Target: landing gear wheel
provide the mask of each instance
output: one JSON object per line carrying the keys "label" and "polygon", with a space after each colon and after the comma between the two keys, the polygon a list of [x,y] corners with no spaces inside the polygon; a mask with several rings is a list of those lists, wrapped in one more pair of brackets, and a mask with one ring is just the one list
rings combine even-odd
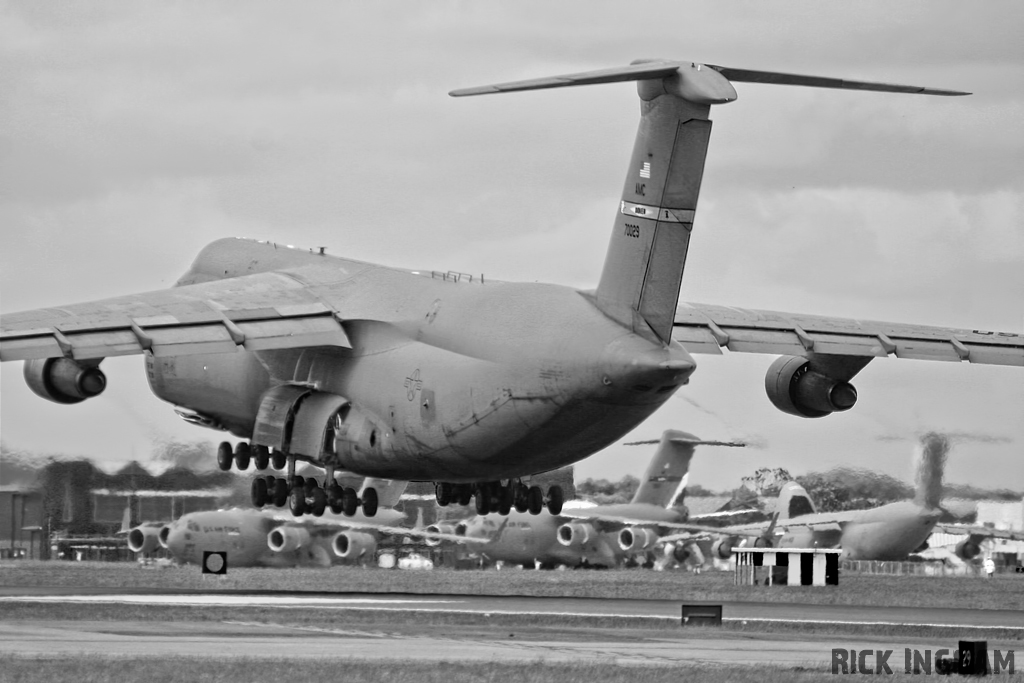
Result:
{"label": "landing gear wheel", "polygon": [[303,486],[306,497],[312,497],[316,489],[320,488],[318,483],[315,479],[311,478],[306,478],[304,482]]}
{"label": "landing gear wheel", "polygon": [[306,505],[303,488],[300,486],[294,486],[291,491],[288,498],[289,508],[293,516],[302,516],[306,510]]}
{"label": "landing gear wheel", "polygon": [[456,492],[457,494],[457,501],[460,506],[468,506],[473,496],[473,488],[467,484],[459,484]]}
{"label": "landing gear wheel", "polygon": [[313,490],[311,510],[312,514],[316,517],[321,517],[325,513],[327,502],[327,495],[323,488],[318,486]]}
{"label": "landing gear wheel", "polygon": [[262,471],[266,470],[270,462],[270,456],[269,449],[265,446],[257,445],[251,448],[255,466],[258,471]]}
{"label": "landing gear wheel", "polygon": [[528,495],[529,488],[521,482],[517,482],[514,486],[513,490],[514,506],[517,512],[523,513],[527,512],[529,508]]}
{"label": "landing gear wheel", "polygon": [[475,494],[475,504],[476,510],[479,515],[487,515],[490,511],[490,494],[489,487],[483,484],[477,487]]}
{"label": "landing gear wheel", "polygon": [[291,485],[293,488],[297,488],[301,490],[304,495],[305,491],[305,479],[300,475],[295,475],[292,480]]}
{"label": "landing gear wheel", "polygon": [[452,484],[445,482],[435,483],[435,495],[436,501],[439,506],[444,507],[451,503],[453,496],[453,488]]}
{"label": "landing gear wheel", "polygon": [[348,517],[354,516],[359,505],[359,499],[355,490],[349,486],[343,489],[342,502],[343,514]]}
{"label": "landing gear wheel", "polygon": [[366,517],[372,517],[375,515],[378,508],[378,496],[376,490],[373,488],[366,488],[363,493],[362,498],[362,511]]}
{"label": "landing gear wheel", "polygon": [[540,514],[544,506],[544,501],[543,492],[539,486],[530,486],[528,493],[528,510],[530,514],[535,515]]}
{"label": "landing gear wheel", "polygon": [[230,471],[233,459],[233,452],[231,444],[228,442],[221,442],[218,447],[217,454],[217,463],[220,470],[225,471]]}
{"label": "landing gear wheel", "polygon": [[240,471],[244,471],[248,469],[251,457],[251,450],[249,444],[245,442],[240,442],[235,446],[234,457],[235,467]]}
{"label": "landing gear wheel", "polygon": [[554,485],[549,488],[547,504],[548,512],[553,515],[558,515],[562,510],[564,502],[564,495],[560,486]]}
{"label": "landing gear wheel", "polygon": [[498,504],[497,509],[500,515],[507,516],[511,510],[513,502],[513,492],[511,486],[500,486],[498,494]]}
{"label": "landing gear wheel", "polygon": [[281,470],[285,468],[287,464],[287,455],[281,451],[275,450],[271,455],[271,464],[274,469]]}
{"label": "landing gear wheel", "polygon": [[262,477],[258,477],[253,480],[251,486],[251,500],[254,507],[261,508],[267,503],[267,495],[268,489],[266,480]]}
{"label": "landing gear wheel", "polygon": [[343,488],[335,481],[327,490],[327,496],[328,506],[333,514],[341,514],[343,511]]}
{"label": "landing gear wheel", "polygon": [[288,501],[289,495],[289,488],[286,480],[282,478],[276,478],[274,483],[273,504],[276,507],[280,508],[285,506]]}

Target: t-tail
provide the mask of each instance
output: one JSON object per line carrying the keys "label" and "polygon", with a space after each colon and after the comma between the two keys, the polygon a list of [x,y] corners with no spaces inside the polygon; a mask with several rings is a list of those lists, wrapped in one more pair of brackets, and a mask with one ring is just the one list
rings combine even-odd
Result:
{"label": "t-tail", "polygon": [[680,503],[679,498],[687,485],[689,466],[696,446],[702,445],[742,447],[746,444],[736,442],[704,441],[691,434],[675,430],[666,430],[659,441],[646,441],[632,442],[625,445],[642,445],[658,443],[658,447],[631,502],[647,504],[667,508]]}
{"label": "t-tail", "polygon": [[804,488],[796,482],[790,481],[783,485],[779,494],[776,512],[777,520],[789,520],[804,515],[816,513],[816,508],[813,501]]}
{"label": "t-tail", "polygon": [[941,503],[944,471],[948,453],[950,449],[949,439],[944,435],[934,432],[929,432],[920,437],[920,453],[916,473],[916,493],[914,502],[918,505],[928,509],[938,509]]}
{"label": "t-tail", "polygon": [[738,96],[731,82],[745,82],[937,95],[964,95],[969,93],[742,69],[658,59],[634,61],[630,66],[451,91],[452,97],[628,81],[636,81],[641,105],[641,119],[627,173],[602,274],[595,295],[596,304],[608,315],[640,334],[653,335],[666,344],[670,341],[711,132],[710,106],[734,101]]}

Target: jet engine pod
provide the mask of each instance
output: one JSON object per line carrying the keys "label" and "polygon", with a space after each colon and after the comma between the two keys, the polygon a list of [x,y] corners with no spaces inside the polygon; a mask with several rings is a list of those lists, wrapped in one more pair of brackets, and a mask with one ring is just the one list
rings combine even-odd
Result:
{"label": "jet engine pod", "polygon": [[676,543],[671,553],[672,558],[677,562],[681,564],[686,562],[691,555],[689,544],[681,543]]}
{"label": "jet engine pod", "polygon": [[560,544],[570,548],[579,548],[593,538],[596,532],[592,525],[585,523],[567,523],[560,526],[557,531],[557,537]]}
{"label": "jet engine pod", "polygon": [[161,529],[161,525],[150,523],[146,523],[131,529],[128,533],[128,546],[131,551],[137,553],[149,553],[154,551],[161,546],[159,536]]}
{"label": "jet engine pod", "polygon": [[361,532],[344,531],[335,535],[331,545],[335,554],[340,559],[352,560],[360,558],[367,554],[372,555],[376,548],[376,541],[373,535]]}
{"label": "jet engine pod", "polygon": [[296,526],[279,526],[268,533],[268,545],[271,550],[275,552],[291,552],[309,544],[311,539],[308,531],[304,528]]}
{"label": "jet engine pod", "polygon": [[715,541],[712,545],[711,551],[713,556],[718,559],[727,560],[732,556],[732,548],[736,546],[737,539],[731,536]]}
{"label": "jet engine pod", "polygon": [[[428,533],[435,534],[454,535],[458,532],[456,530],[458,525],[449,523],[442,522],[427,526],[425,530]],[[435,547],[441,544],[441,540],[427,537],[423,542],[430,547]],[[465,529],[460,535],[465,535]]]}
{"label": "jet engine pod", "polygon": [[162,526],[158,534],[158,538],[159,544],[163,549],[168,549],[168,540],[169,534],[171,530],[170,524]]}
{"label": "jet engine pod", "polygon": [[955,552],[958,557],[963,560],[968,561],[973,559],[979,555],[981,551],[980,545],[969,538],[958,543],[955,548]]}
{"label": "jet engine pod", "polygon": [[628,527],[621,530],[618,537],[618,542],[620,547],[623,551],[632,552],[646,550],[656,542],[659,538],[658,534],[651,530],[643,528]]}
{"label": "jet engine pod", "polygon": [[857,399],[856,389],[847,381],[832,377],[819,370],[811,360],[804,357],[784,356],[777,359],[768,369],[765,380],[766,391],[773,404],[782,411],[789,414],[809,418],[820,417],[852,408]]}
{"label": "jet engine pod", "polygon": [[74,404],[101,394],[106,387],[106,377],[97,365],[84,365],[67,357],[28,360],[24,364],[24,377],[31,390],[38,395],[48,400],[62,404]]}

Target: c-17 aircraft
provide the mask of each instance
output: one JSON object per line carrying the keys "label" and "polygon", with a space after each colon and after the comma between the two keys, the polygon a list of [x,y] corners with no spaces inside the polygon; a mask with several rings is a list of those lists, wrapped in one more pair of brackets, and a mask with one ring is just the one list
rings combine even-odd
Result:
{"label": "c-17 aircraft", "polygon": [[[942,475],[949,446],[947,438],[935,432],[923,436],[922,457],[918,465],[917,490],[914,500],[896,502],[869,509],[820,513],[805,489],[796,482],[787,482],[780,490],[775,517],[771,523],[725,527],[717,530],[718,537],[711,554],[713,558],[728,559],[741,537],[753,538],[779,548],[842,548],[844,559],[861,560],[898,561],[927,548],[927,539],[935,532],[967,535],[956,547],[955,552],[960,559],[969,560],[981,553],[981,542],[988,538],[1024,539],[1024,534],[993,529],[983,526],[939,523],[944,511],[941,506]],[[676,537],[682,540],[688,537],[685,533]]]}
{"label": "c-17 aircraft", "polygon": [[406,488],[406,482],[366,482],[379,490],[381,508],[372,519],[357,512],[351,517],[328,515],[318,520],[293,521],[273,512],[240,508],[189,513],[167,524],[145,523],[128,531],[128,548],[138,554],[147,554],[163,546],[180,564],[201,564],[204,551],[227,551],[230,567],[294,567],[298,566],[327,567],[341,563],[365,563],[373,561],[378,541],[382,535],[454,540],[443,535],[403,526],[406,514],[393,508]]}
{"label": "c-17 aircraft", "polygon": [[[565,509],[559,514],[543,514],[536,516],[516,511],[504,516],[496,514],[478,515],[456,524],[442,523],[428,526],[427,531],[459,537],[471,552],[480,554],[489,561],[500,561],[532,568],[538,563],[543,568],[552,568],[556,565],[608,567],[620,566],[626,559],[647,553],[661,545],[660,537],[676,530],[687,520],[687,513],[677,507],[686,484],[691,459],[697,446],[720,446],[743,447],[744,443],[701,440],[694,435],[675,430],[665,430],[637,490],[629,503],[601,505],[591,508]],[[676,559],[683,562],[693,550],[689,545],[679,543]],[[435,545],[441,541],[427,541]]]}
{"label": "c-17 aircraft", "polygon": [[[562,491],[522,486],[519,478],[573,463],[615,442],[647,418],[689,379],[696,366],[691,353],[747,352],[781,354],[764,379],[769,398],[782,412],[814,418],[851,409],[858,396],[850,380],[876,356],[1024,366],[1024,335],[874,322],[678,302],[711,129],[710,107],[735,101],[734,81],[930,95],[966,95],[953,91],[769,72],[659,59],[638,61],[624,67],[452,91],[453,97],[635,80],[640,103],[640,121],[600,280],[592,291],[545,284],[500,282],[456,274],[388,267],[267,242],[227,238],[207,245],[172,289],[0,316],[0,361],[25,360],[25,379],[37,395],[70,405],[100,395],[107,383],[99,364],[107,356],[143,354],[150,388],[189,422],[231,433],[242,442],[220,444],[220,466],[268,463],[287,469],[284,492],[294,514],[313,506],[352,511],[353,502],[334,477],[341,470],[374,477],[435,482],[439,504],[476,496],[478,511],[521,509],[560,511]],[[315,487],[295,485],[295,460],[307,461],[326,471]],[[377,502],[371,487],[358,502],[371,515]],[[254,503],[266,497],[258,476],[253,483]]]}

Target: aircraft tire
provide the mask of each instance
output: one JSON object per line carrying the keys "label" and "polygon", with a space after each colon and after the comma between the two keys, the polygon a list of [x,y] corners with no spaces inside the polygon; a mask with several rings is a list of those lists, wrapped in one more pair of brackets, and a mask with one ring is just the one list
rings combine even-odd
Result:
{"label": "aircraft tire", "polygon": [[323,488],[318,487],[313,490],[311,510],[312,514],[316,517],[322,517],[325,511],[327,504],[327,495]]}
{"label": "aircraft tire", "polygon": [[233,450],[230,443],[225,441],[220,443],[217,450],[217,463],[220,470],[225,471],[230,471],[233,459]]}
{"label": "aircraft tire", "polygon": [[498,499],[498,505],[497,507],[499,514],[506,516],[511,512],[514,496],[511,486],[504,486],[499,488]]}
{"label": "aircraft tire", "polygon": [[271,464],[274,469],[281,470],[285,468],[287,464],[287,455],[281,451],[275,450],[271,455]]}
{"label": "aircraft tire", "polygon": [[435,496],[437,504],[442,507],[446,507],[452,502],[453,494],[453,488],[452,484],[445,482],[435,483]]}
{"label": "aircraft tire", "polygon": [[304,492],[307,497],[312,497],[316,489],[320,488],[318,481],[311,477],[305,479],[303,485]]}
{"label": "aircraft tire", "polygon": [[376,491],[373,487],[369,487],[364,490],[362,498],[362,511],[366,517],[372,517],[376,514],[378,507],[378,496]]}
{"label": "aircraft tire", "polygon": [[333,514],[341,514],[343,511],[343,488],[337,482],[333,482],[327,490],[327,504]]}
{"label": "aircraft tire", "polygon": [[291,487],[302,489],[304,493],[305,482],[305,478],[300,475],[295,475],[291,483]]}
{"label": "aircraft tire", "polygon": [[490,511],[490,493],[486,485],[480,485],[475,492],[475,506],[477,514],[482,515],[487,515]]}
{"label": "aircraft tire", "polygon": [[459,484],[457,490],[457,495],[456,495],[458,504],[462,506],[466,506],[470,504],[473,496],[473,488],[467,484]]}
{"label": "aircraft tire", "polygon": [[513,505],[517,512],[522,513],[527,512],[529,508],[528,493],[528,487],[521,482],[517,482],[514,486],[514,496],[513,494],[514,501]]}
{"label": "aircraft tire", "polygon": [[286,480],[282,478],[276,478],[275,482],[273,498],[273,505],[279,508],[283,507],[287,504],[289,496],[289,488]]}
{"label": "aircraft tire", "polygon": [[553,515],[558,515],[562,510],[564,502],[564,495],[560,486],[554,485],[549,488],[547,506],[549,513]]}
{"label": "aircraft tire", "polygon": [[306,506],[304,492],[301,486],[294,486],[291,491],[288,498],[289,509],[293,516],[300,517],[306,512]]}
{"label": "aircraft tire", "polygon": [[245,442],[240,442],[235,446],[234,457],[235,467],[240,471],[244,471],[248,469],[251,458],[251,450],[249,444]]}
{"label": "aircraft tire", "polygon": [[269,450],[266,446],[256,445],[252,449],[255,468],[259,471],[263,471],[267,469],[270,463],[270,455]]}
{"label": "aircraft tire", "polygon": [[268,490],[267,481],[262,477],[257,477],[253,479],[251,486],[251,500],[254,507],[261,508],[267,503],[267,497]]}
{"label": "aircraft tire", "polygon": [[543,492],[539,486],[532,486],[529,488],[528,499],[528,510],[532,515],[536,515],[540,514],[544,506],[544,501]]}
{"label": "aircraft tire", "polygon": [[352,487],[347,487],[343,489],[342,502],[343,514],[348,517],[354,516],[359,506],[359,500],[356,492]]}

